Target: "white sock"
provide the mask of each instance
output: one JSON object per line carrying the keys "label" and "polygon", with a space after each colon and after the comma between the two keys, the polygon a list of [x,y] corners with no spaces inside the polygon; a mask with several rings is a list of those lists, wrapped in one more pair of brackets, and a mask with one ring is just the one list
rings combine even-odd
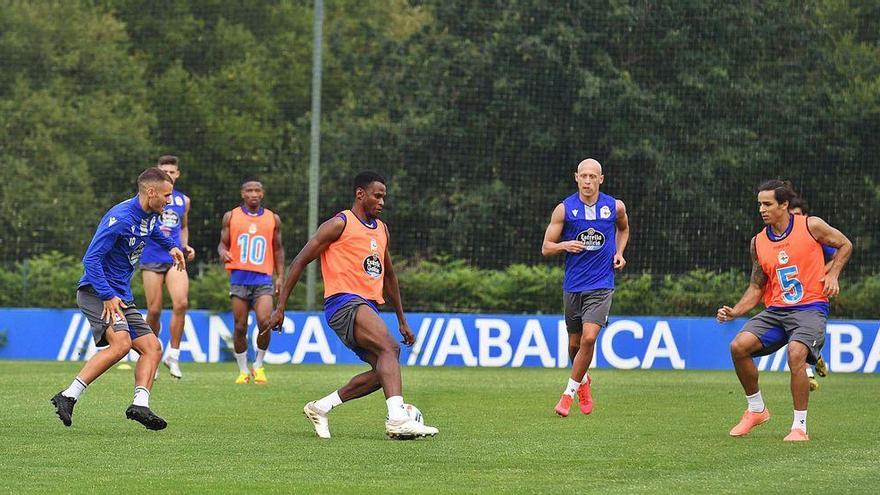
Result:
{"label": "white sock", "polygon": [[78,400],[83,391],[89,386],[84,382],[77,376],[68,388],[62,392],[62,395],[73,399]]}
{"label": "white sock", "polygon": [[150,391],[142,386],[136,386],[134,390],[134,394],[133,405],[147,407],[149,407],[149,401]]}
{"label": "white sock", "polygon": [[267,351],[266,349],[261,349],[257,347],[256,352],[255,360],[253,366],[254,369],[263,368],[263,359]]}
{"label": "white sock", "polygon": [[573,379],[569,378],[564,394],[569,396],[574,397],[578,388],[581,384],[579,382]]}
{"label": "white sock", "polygon": [[806,422],[807,410],[799,411],[794,409],[794,418],[793,423],[791,429],[800,429],[806,433]]}
{"label": "white sock", "polygon": [[758,392],[750,396],[746,396],[748,403],[748,410],[752,412],[760,412],[764,411],[765,407],[763,399],[759,390]]}
{"label": "white sock", "polygon": [[582,380],[581,379],[581,384],[584,384],[588,382],[589,378],[589,372],[586,372]]}
{"label": "white sock", "polygon": [[404,402],[402,396],[392,396],[387,399],[386,402],[388,410],[388,419],[392,421],[408,419],[408,416],[403,406]]}
{"label": "white sock", "polygon": [[179,359],[180,353],[180,349],[171,347],[168,350],[167,355],[167,359],[171,360],[172,361],[178,361]]}
{"label": "white sock", "polygon": [[814,372],[812,367],[808,366],[806,368],[806,374],[808,378],[814,378]]}
{"label": "white sock", "polygon": [[314,406],[320,413],[325,415],[329,413],[331,409],[343,403],[339,395],[337,390],[325,397],[315,402]]}
{"label": "white sock", "polygon": [[240,353],[233,353],[240,369],[241,373],[249,373],[247,362],[247,351]]}

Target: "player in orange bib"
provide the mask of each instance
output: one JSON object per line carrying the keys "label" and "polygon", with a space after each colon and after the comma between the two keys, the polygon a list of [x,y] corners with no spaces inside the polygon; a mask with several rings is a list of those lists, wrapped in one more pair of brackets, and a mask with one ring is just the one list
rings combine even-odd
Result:
{"label": "player in orange bib", "polygon": [[[230,274],[230,295],[234,318],[234,331],[233,338],[235,357],[240,371],[236,384],[248,384],[252,378],[256,384],[267,384],[263,360],[269,345],[271,331],[260,332],[257,338],[257,346],[252,371],[248,370],[247,355],[247,328],[249,309],[253,307],[259,328],[264,330],[272,309],[272,296],[278,294],[281,285],[284,262],[284,251],[281,239],[281,220],[279,216],[261,205],[265,190],[258,180],[246,179],[241,186],[242,205],[224,214],[218,252]],[[273,284],[273,272],[276,276]]]}
{"label": "player in orange bib", "polygon": [[404,345],[411,345],[416,341],[404,316],[398,283],[389,254],[389,238],[387,226],[378,218],[383,209],[386,190],[385,179],[373,172],[361,172],[354,179],[354,202],[351,208],[324,222],[291,263],[276,308],[269,321],[269,328],[279,329],[283,321],[286,302],[306,266],[320,256],[325,290],[325,317],[329,325],[344,343],[372,368],[354,377],[345,385],[322,399],[307,403],[303,410],[320,438],[330,438],[328,415],[333,408],[347,401],[365,396],[380,389],[384,391],[388,413],[385,423],[386,433],[392,439],[407,439],[437,435],[438,429],[423,424],[410,417],[404,408],[398,346],[379,314],[378,306],[387,297],[395,311]]}
{"label": "player in orange bib", "polygon": [[[760,185],[758,195],[759,210],[766,227],[752,239],[750,248],[753,264],[750,284],[735,307],[723,306],[717,312],[718,322],[726,322],[747,313],[763,299],[765,310],[749,320],[731,344],[731,353],[735,369],[746,395],[748,407],[738,424],[730,432],[731,436],[745,436],[752,428],[770,420],[770,414],[764,404],[758,384],[758,371],[751,356],[771,344],[780,329],[786,334],[788,343],[788,360],[795,421],[784,441],[809,441],[806,431],[806,419],[809,396],[809,382],[806,373],[807,363],[816,364],[824,342],[826,322],[829,308],[828,298],[839,294],[838,277],[852,253],[852,244],[842,233],[819,218],[790,214],[789,205],[797,196],[788,182],[772,180]],[[826,269],[822,245],[837,248],[837,252]]]}

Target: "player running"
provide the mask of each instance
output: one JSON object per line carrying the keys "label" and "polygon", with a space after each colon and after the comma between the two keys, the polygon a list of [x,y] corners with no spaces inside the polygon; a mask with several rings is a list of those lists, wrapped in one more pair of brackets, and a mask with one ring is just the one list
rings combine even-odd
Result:
{"label": "player running", "polygon": [[[809,399],[809,383],[805,368],[808,363],[816,364],[824,343],[826,322],[829,308],[828,300],[839,293],[838,277],[852,253],[852,244],[843,234],[818,217],[795,215],[789,212],[789,204],[796,196],[789,183],[771,179],[760,186],[758,194],[759,210],[766,227],[752,239],[750,249],[753,262],[750,284],[735,307],[723,306],[717,312],[717,321],[726,322],[747,313],[763,299],[765,310],[749,320],[731,343],[731,355],[736,372],[746,395],[748,406],[741,419],[730,431],[731,436],[745,436],[756,426],[769,421],[771,413],[766,409],[758,384],[758,372],[751,355],[765,347],[765,339],[777,329],[783,329],[788,339],[788,359],[794,414],[791,430],[783,441],[808,441],[806,418]],[[838,249],[827,271],[824,263],[822,244]]]}
{"label": "player running", "polygon": [[320,438],[330,438],[328,414],[336,406],[383,389],[387,404],[386,434],[392,439],[407,439],[437,435],[438,429],[418,422],[410,418],[404,408],[398,346],[379,314],[378,305],[383,303],[386,295],[395,311],[404,345],[412,345],[415,339],[404,316],[397,278],[389,254],[389,234],[386,225],[378,218],[383,209],[386,190],[385,179],[373,172],[361,172],[354,179],[354,202],[350,210],[345,210],[323,223],[292,262],[276,308],[269,321],[269,328],[279,329],[283,321],[286,302],[308,263],[320,257],[325,290],[324,310],[327,322],[346,346],[372,368],[354,377],[345,385],[322,399],[307,403],[303,410]]}
{"label": "player running", "polygon": [[[230,274],[230,296],[234,319],[234,331],[233,335],[234,355],[240,371],[235,384],[248,384],[252,377],[255,384],[264,384],[268,382],[263,364],[263,360],[270,343],[270,332],[261,332],[257,338],[257,346],[252,371],[248,369],[247,356],[247,328],[249,311],[252,306],[260,329],[265,327],[272,310],[272,296],[279,294],[284,266],[284,251],[281,238],[281,220],[279,215],[263,207],[264,188],[260,181],[246,178],[241,185],[241,205],[225,213],[222,222],[221,238],[218,247],[218,252]],[[273,271],[275,275],[273,286]]]}
{"label": "player running", "polygon": [[578,191],[563,200],[554,210],[543,241],[542,254],[547,257],[565,253],[565,271],[563,285],[566,324],[569,336],[569,355],[572,362],[572,371],[564,391],[555,408],[556,414],[567,418],[575,393],[578,397],[582,414],[590,414],[593,408],[588,367],[592,361],[596,339],[602,327],[607,324],[614,288],[614,271],[622,269],[626,263],[623,254],[629,239],[629,223],[624,203],[598,190],[604,180],[601,164],[592,158],[579,163],[575,175]]}
{"label": "player running", "polygon": [[103,348],[89,359],[68,388],[55,395],[51,400],[59,417],[65,426],[71,426],[73,409],[85,388],[135,348],[140,355],[134,371],[135,385],[133,403],[126,409],[126,417],[139,422],[152,431],[164,429],[168,423],[149,408],[149,398],[155,372],[161,358],[161,344],[134,305],[130,283],[132,275],[149,237],[169,252],[178,270],[185,271],[185,257],[173,239],[165,236],[158,227],[159,214],[172,199],[172,179],[163,171],[157,168],[149,168],[138,177],[138,194],[132,198],[117,204],[103,216],[83,258],[84,272],[77,289],[77,305],[90,323],[95,344]]}
{"label": "player running", "polygon": [[[763,347],[751,356],[758,357],[775,354],[777,351],[788,344],[788,337],[784,331],[780,328],[775,328],[763,334],[762,341]],[[816,374],[822,377],[827,375],[827,366],[821,355],[817,359],[814,373],[814,367],[808,364],[806,367],[806,373],[808,377],[810,392],[818,390],[819,384],[815,377]],[[792,199],[789,203],[789,212],[795,215],[809,215],[808,208],[806,201],[799,196]],[[830,267],[833,257],[837,250],[829,246],[822,245],[826,273]]]}

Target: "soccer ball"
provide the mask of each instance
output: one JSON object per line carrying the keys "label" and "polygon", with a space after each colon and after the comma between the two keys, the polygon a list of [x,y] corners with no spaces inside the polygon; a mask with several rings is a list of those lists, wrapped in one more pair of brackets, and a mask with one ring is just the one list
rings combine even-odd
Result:
{"label": "soccer ball", "polygon": [[420,410],[415,406],[411,404],[404,404],[404,408],[411,419],[421,424],[424,424],[424,419],[422,414]]}

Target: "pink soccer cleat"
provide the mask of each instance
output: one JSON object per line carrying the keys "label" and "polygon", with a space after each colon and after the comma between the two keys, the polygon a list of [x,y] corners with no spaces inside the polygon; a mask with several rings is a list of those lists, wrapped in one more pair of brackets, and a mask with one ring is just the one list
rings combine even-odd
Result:
{"label": "pink soccer cleat", "polygon": [[562,417],[568,417],[570,409],[573,401],[573,397],[566,394],[563,394],[559,400],[555,408],[556,414]]}
{"label": "pink soccer cleat", "polygon": [[579,405],[580,409],[583,414],[590,414],[593,410],[593,402],[591,394],[591,376],[587,373],[587,381],[581,384],[578,388],[577,393],[579,401]]}
{"label": "pink soccer cleat", "polygon": [[739,437],[747,435],[753,428],[770,420],[770,415],[769,410],[765,408],[764,411],[757,413],[746,410],[738,424],[729,431],[730,436]]}
{"label": "pink soccer cleat", "polygon": [[809,441],[809,437],[805,431],[798,428],[793,428],[790,432],[784,439],[785,442],[792,442]]}

